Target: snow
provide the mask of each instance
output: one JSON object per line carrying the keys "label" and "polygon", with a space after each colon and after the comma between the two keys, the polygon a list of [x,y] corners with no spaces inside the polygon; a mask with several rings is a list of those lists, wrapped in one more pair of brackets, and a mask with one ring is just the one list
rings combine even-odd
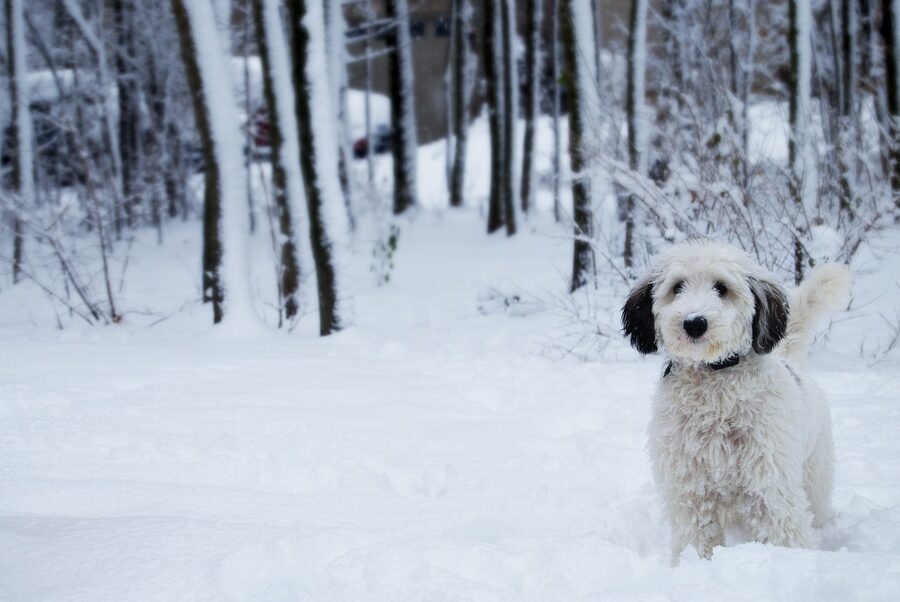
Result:
{"label": "snow", "polygon": [[[367,257],[357,257],[356,327],[320,340],[312,313],[293,336],[274,333],[222,340],[192,319],[203,307],[151,328],[126,323],[116,328],[56,331],[28,326],[9,295],[0,296],[0,449],[0,581],[6,600],[396,600],[400,599],[559,600],[889,600],[900,586],[900,439],[900,359],[896,354],[871,367],[854,357],[859,311],[841,317],[824,349],[817,349],[812,366],[832,401],[837,449],[836,518],[822,530],[814,550],[793,550],[736,541],[706,562],[689,553],[678,568],[668,566],[668,532],[656,501],[644,447],[651,390],[662,368],[660,358],[640,359],[616,337],[600,362],[586,363],[552,353],[563,317],[546,293],[563,289],[571,245],[545,214],[512,240],[488,238],[477,210],[422,214],[404,235],[391,286],[377,287],[365,275]],[[170,234],[170,246],[157,249],[150,234],[134,248],[133,283],[125,292],[143,301],[147,289],[180,303],[192,278],[174,255],[198,250],[198,228],[190,224]],[[860,277],[857,293],[862,304],[900,275],[895,236],[887,269]],[[896,291],[866,313],[897,305]],[[616,305],[622,291],[602,291]]]}
{"label": "snow", "polygon": [[212,5],[207,1],[198,2],[186,1],[183,5],[191,23],[197,60],[204,90],[204,98],[219,171],[219,188],[221,208],[221,221],[219,225],[222,243],[220,274],[225,290],[225,306],[223,324],[228,330],[236,333],[253,330],[257,324],[250,288],[250,270],[247,243],[249,229],[246,173],[241,155],[243,143],[239,130],[233,83],[225,51],[222,47],[223,40]]}
{"label": "snow", "polygon": [[[663,368],[661,357],[639,358],[618,335],[618,308],[627,291],[616,276],[601,273],[600,288],[575,299],[564,294],[572,259],[569,227],[551,222],[550,151],[537,148],[537,208],[515,238],[492,238],[483,233],[490,151],[485,117],[471,124],[465,209],[447,210],[442,141],[418,149],[421,210],[406,221],[389,285],[378,286],[371,274],[371,242],[359,233],[344,284],[355,300],[354,326],[320,339],[315,307],[306,307],[294,333],[260,330],[221,338],[199,299],[200,223],[170,224],[162,248],[151,231],[139,232],[124,270],[122,257],[112,257],[114,274],[124,273],[119,302],[125,321],[111,328],[86,327],[63,314],[64,330],[55,330],[55,311],[31,282],[0,291],[0,596],[10,600],[667,600],[696,602],[730,600],[891,601],[900,585],[900,350],[891,347],[900,299],[900,232],[890,229],[864,244],[854,261],[854,297],[850,310],[837,316],[812,353],[813,375],[831,400],[836,442],[835,518],[819,531],[813,550],[793,550],[732,539],[707,562],[688,551],[677,569],[668,565],[669,535],[652,483],[645,447],[651,391]],[[757,153],[786,155],[786,107],[776,103],[750,110]],[[268,307],[276,295],[268,241],[261,232],[250,241],[257,306]],[[589,362],[571,347],[571,331],[603,333]],[[390,156],[376,156],[379,186],[389,186]],[[545,147],[552,143],[550,117],[540,117],[535,124]],[[828,247],[830,232],[814,231],[816,243]],[[572,312],[590,300],[589,318]],[[335,187],[332,204],[343,208]]]}

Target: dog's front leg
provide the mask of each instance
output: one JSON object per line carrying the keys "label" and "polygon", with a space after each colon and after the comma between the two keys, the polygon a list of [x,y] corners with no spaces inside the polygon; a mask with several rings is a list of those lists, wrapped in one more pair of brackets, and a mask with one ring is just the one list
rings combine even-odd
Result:
{"label": "dog's front leg", "polygon": [[672,564],[677,564],[680,554],[687,545],[693,545],[700,556],[706,559],[710,559],[715,547],[724,545],[724,531],[719,511],[719,495],[711,491],[702,495],[690,493],[674,496],[671,512],[673,538],[672,557]]}
{"label": "dog's front leg", "polygon": [[809,547],[811,542],[811,532],[812,516],[806,495],[801,486],[786,483],[781,481],[757,493],[748,494],[748,498],[744,506],[747,510],[747,521],[751,529],[754,540],[786,547]]}

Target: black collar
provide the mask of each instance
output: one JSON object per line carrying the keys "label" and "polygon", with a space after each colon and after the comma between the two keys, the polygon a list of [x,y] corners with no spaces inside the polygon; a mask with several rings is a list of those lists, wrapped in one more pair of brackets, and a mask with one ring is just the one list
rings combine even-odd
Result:
{"label": "black collar", "polygon": [[716,371],[735,366],[740,362],[740,356],[736,354],[717,362],[708,365],[712,370]]}
{"label": "black collar", "polygon": [[[714,371],[717,371],[738,365],[740,361],[740,356],[736,354],[714,363],[708,364],[706,365]],[[666,367],[663,375],[663,379],[671,373],[674,362],[670,361]]]}

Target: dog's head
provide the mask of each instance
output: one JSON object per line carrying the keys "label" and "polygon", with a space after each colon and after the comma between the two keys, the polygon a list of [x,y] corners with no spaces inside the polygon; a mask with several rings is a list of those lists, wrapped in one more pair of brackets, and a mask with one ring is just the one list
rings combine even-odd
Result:
{"label": "dog's head", "polygon": [[770,352],[784,336],[787,323],[788,307],[784,291],[766,272],[735,247],[707,240],[692,240],[672,247],[660,255],[649,275],[639,282],[629,296],[622,310],[623,328],[635,349],[644,354],[657,351],[660,345],[673,357],[694,362],[714,363],[735,355],[743,355],[751,350],[761,354]]}

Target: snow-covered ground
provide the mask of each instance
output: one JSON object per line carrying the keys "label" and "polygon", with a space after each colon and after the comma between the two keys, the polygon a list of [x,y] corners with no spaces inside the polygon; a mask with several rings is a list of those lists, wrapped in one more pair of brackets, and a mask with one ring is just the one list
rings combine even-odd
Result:
{"label": "snow-covered ground", "polygon": [[[831,398],[837,451],[835,518],[818,533],[815,549],[798,551],[734,540],[707,562],[686,551],[679,568],[669,566],[669,534],[654,493],[645,448],[650,394],[661,371],[661,358],[641,359],[620,339],[617,314],[626,286],[615,274],[602,275],[600,289],[573,300],[565,293],[571,258],[569,232],[550,220],[548,119],[538,124],[538,213],[523,222],[516,238],[484,234],[489,154],[485,119],[472,123],[465,210],[447,210],[443,142],[424,146],[419,153],[421,210],[399,222],[400,241],[389,283],[379,286],[386,268],[376,249],[383,242],[384,208],[357,207],[362,217],[348,268],[354,325],[334,337],[318,338],[309,256],[304,260],[303,316],[293,333],[261,325],[256,334],[224,335],[211,327],[210,309],[199,303],[200,223],[169,224],[163,247],[146,231],[112,258],[115,293],[124,322],[112,327],[86,327],[28,282],[0,291],[0,600],[616,600],[620,601],[707,600],[895,600],[900,591],[900,231],[880,233],[856,254],[853,303],[834,322],[813,353],[813,374]],[[270,243],[263,227],[252,242],[256,307],[271,326],[274,282]],[[754,152],[777,157],[786,147],[778,104],[754,107]],[[376,188],[389,190],[390,159],[376,157]],[[351,94],[351,114],[359,116],[362,96]],[[366,162],[354,164],[362,180]]]}
{"label": "snow-covered ground", "polygon": [[[421,212],[404,230],[390,285],[375,285],[368,252],[356,255],[353,328],[326,339],[315,338],[315,315],[307,315],[293,334],[270,331],[242,338],[223,337],[208,327],[208,307],[188,306],[155,326],[146,326],[135,313],[117,327],[52,329],[36,298],[15,289],[0,295],[0,599],[7,600],[833,600],[893,600],[900,589],[900,361],[895,353],[864,361],[859,350],[882,313],[889,317],[898,305],[896,238],[883,243],[876,273],[861,265],[856,291],[860,308],[836,320],[825,345],[814,352],[814,375],[830,394],[837,448],[836,513],[812,551],[736,542],[705,561],[688,552],[677,569],[668,565],[668,531],[657,504],[644,447],[650,393],[660,372],[660,358],[640,359],[615,338],[598,362],[559,355],[559,335],[572,325],[551,294],[563,291],[571,250],[557,225],[538,217],[514,239],[486,236],[477,210],[458,212]],[[187,224],[158,249],[149,235],[135,244],[125,306],[174,307],[196,294],[197,226]],[[598,300],[611,324],[618,288]]]}

